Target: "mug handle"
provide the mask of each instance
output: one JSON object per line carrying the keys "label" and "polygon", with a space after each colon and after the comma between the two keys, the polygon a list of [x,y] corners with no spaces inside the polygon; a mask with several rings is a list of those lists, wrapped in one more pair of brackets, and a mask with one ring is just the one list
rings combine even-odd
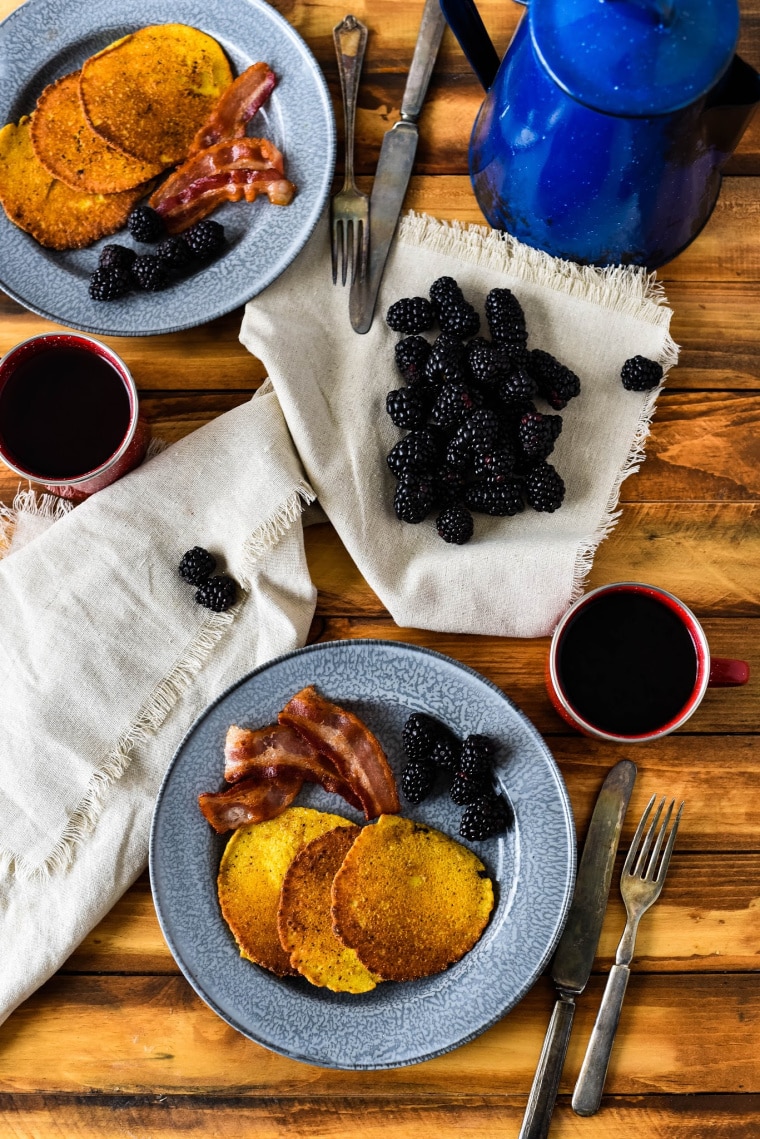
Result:
{"label": "mug handle", "polygon": [[743,686],[748,682],[750,671],[748,662],[727,658],[711,658],[708,685],[712,687],[726,687]]}

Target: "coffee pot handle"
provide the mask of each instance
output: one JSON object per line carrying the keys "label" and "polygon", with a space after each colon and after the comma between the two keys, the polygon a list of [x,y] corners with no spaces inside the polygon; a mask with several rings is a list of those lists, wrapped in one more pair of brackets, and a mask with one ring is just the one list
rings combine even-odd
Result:
{"label": "coffee pot handle", "polygon": [[495,49],[473,0],[440,0],[441,9],[447,22],[459,43],[476,76],[486,91],[490,88],[496,76],[500,61]]}

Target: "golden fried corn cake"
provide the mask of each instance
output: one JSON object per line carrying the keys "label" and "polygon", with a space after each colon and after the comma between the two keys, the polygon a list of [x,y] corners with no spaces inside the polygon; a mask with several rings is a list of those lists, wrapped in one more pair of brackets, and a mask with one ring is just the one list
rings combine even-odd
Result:
{"label": "golden fried corn cake", "polygon": [[374,989],[377,980],[360,962],[354,950],[347,947],[338,939],[332,928],[331,905],[331,890],[334,877],[360,831],[358,826],[336,828],[312,840],[293,860],[283,880],[278,915],[278,928],[282,947],[289,956],[291,966],[313,984],[338,992],[361,993]]}
{"label": "golden fried corn cake", "polygon": [[349,850],[332,884],[332,912],[335,931],[344,944],[354,949],[365,967],[382,980],[408,981],[441,971],[461,958],[478,941],[488,921],[494,902],[493,886],[482,863],[473,852],[441,832],[396,815],[384,815],[373,825],[365,826]]}
{"label": "golden fried corn cake", "polygon": [[183,24],[165,24],[145,27],[115,42],[84,62],[81,73],[79,88],[84,114],[92,129],[112,146],[125,155],[165,168],[182,161],[187,155],[194,137],[206,121],[222,93],[233,82],[230,66],[219,44],[203,32]]}
{"label": "golden fried corn cake", "polygon": [[63,77],[47,87],[39,97],[31,125],[31,139],[37,158],[52,175],[71,188],[89,193],[111,194],[135,188],[156,177],[163,168],[162,164],[143,162],[120,153],[94,132],[85,118],[79,94],[80,71]]}
{"label": "golden fried corn cake", "polygon": [[282,885],[290,864],[302,848],[319,835],[338,827],[349,827],[353,825],[343,817],[300,807],[290,807],[275,818],[242,827],[234,832],[223,853],[218,878],[218,894],[222,913],[238,944],[242,956],[282,976],[297,974],[280,942],[278,930],[278,910]]}
{"label": "golden fried corn cake", "polygon": [[29,117],[23,117],[18,125],[8,124],[0,130],[0,203],[11,221],[30,234],[45,247],[58,250],[83,248],[123,227],[131,210],[144,191],[140,188],[109,195],[86,193],[72,189],[51,175],[39,161],[32,146]]}

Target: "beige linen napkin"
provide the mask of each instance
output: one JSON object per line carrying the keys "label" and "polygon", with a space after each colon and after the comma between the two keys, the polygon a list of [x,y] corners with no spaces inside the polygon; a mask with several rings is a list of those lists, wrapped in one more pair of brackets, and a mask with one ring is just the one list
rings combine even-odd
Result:
{"label": "beige linen napkin", "polygon": [[[403,218],[386,269],[371,330],[365,337],[355,334],[348,323],[348,291],[331,285],[325,219],[295,263],[246,309],[240,340],[264,362],[318,500],[362,573],[398,624],[444,631],[529,637],[547,634],[582,588],[598,544],[617,522],[616,506],[622,480],[639,467],[657,393],[630,393],[622,387],[619,370],[627,358],[639,354],[660,361],[667,371],[678,355],[668,331],[671,314],[660,288],[645,270],[634,268],[600,270],[561,262],[486,227],[462,227],[411,214]],[[385,394],[403,383],[395,368],[393,346],[400,337],[386,326],[384,313],[400,297],[426,296],[433,279],[452,275],[481,314],[483,334],[488,335],[482,309],[491,288],[511,288],[525,309],[530,346],[551,352],[581,377],[582,393],[563,410],[563,430],[551,459],[567,485],[565,503],[554,515],[527,511],[513,518],[476,517],[475,538],[459,548],[440,540],[430,520],[414,526],[397,521],[392,508],[394,482],[384,457],[402,434],[385,415]]]}
{"label": "beige linen napkin", "polygon": [[[314,495],[304,478],[275,395],[268,390],[184,439],[62,517],[31,540],[13,544],[0,569],[0,1020],[56,969],[145,867],[151,813],[162,775],[185,732],[211,701],[252,668],[305,642],[316,598],[303,552],[301,510]],[[242,587],[238,604],[219,615],[194,603],[194,588],[180,579],[176,568],[183,552],[197,543],[210,549]],[[22,509],[19,529],[30,526],[35,513]]]}

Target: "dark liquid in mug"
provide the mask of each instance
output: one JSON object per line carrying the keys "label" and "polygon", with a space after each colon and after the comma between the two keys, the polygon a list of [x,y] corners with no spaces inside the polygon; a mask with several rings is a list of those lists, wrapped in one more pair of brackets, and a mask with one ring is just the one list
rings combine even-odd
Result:
{"label": "dark liquid in mug", "polygon": [[72,346],[57,346],[31,352],[14,366],[13,372],[0,393],[0,443],[11,462],[25,471],[49,481],[76,477],[97,469],[118,450],[128,431],[130,420],[130,404],[128,392],[122,377],[109,361],[92,351]]}
{"label": "dark liquid in mug", "polygon": [[567,700],[582,718],[593,726],[615,735],[643,735],[664,727],[682,711],[695,689],[698,667],[696,648],[691,636],[681,619],[665,604],[645,594],[629,591],[621,591],[601,595],[581,608],[568,624],[561,638],[557,661],[559,681]]}

